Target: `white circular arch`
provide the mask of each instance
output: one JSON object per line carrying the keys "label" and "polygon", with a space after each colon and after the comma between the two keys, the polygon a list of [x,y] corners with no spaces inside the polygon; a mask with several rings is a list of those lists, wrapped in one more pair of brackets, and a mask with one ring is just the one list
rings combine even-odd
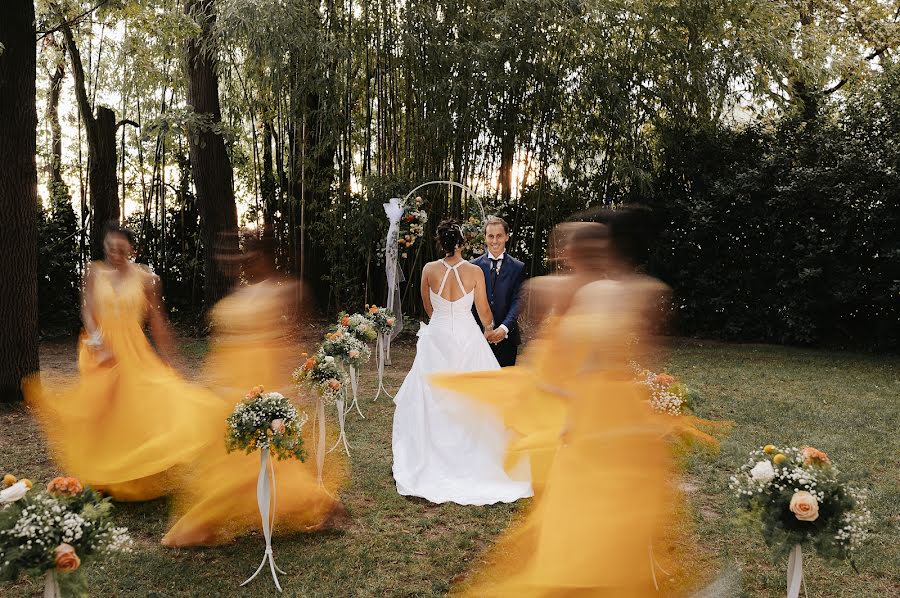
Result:
{"label": "white circular arch", "polygon": [[403,204],[406,205],[409,199],[419,190],[427,186],[438,184],[445,184],[452,187],[456,187],[462,190],[472,199],[474,199],[477,204],[481,214],[483,223],[486,219],[486,215],[483,204],[477,197],[474,191],[470,188],[458,182],[442,180],[438,180],[434,181],[430,181],[417,186],[406,195],[403,200]]}

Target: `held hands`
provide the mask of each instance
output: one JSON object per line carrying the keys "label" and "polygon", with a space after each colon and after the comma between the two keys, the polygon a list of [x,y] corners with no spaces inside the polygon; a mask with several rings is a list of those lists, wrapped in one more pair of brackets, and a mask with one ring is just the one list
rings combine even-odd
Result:
{"label": "held hands", "polygon": [[494,329],[486,329],[484,334],[485,338],[489,343],[493,344],[497,344],[505,340],[506,336],[504,329],[500,328]]}

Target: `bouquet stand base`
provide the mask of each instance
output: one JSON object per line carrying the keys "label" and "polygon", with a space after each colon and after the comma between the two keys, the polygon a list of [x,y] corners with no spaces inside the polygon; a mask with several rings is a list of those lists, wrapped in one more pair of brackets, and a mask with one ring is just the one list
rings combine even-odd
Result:
{"label": "bouquet stand base", "polygon": [[376,355],[378,379],[378,387],[374,401],[380,397],[382,392],[390,398],[395,398],[388,391],[384,384],[384,370],[386,365],[390,365],[389,349],[390,347],[390,337],[380,332],[377,339]]}
{"label": "bouquet stand base", "polygon": [[283,591],[276,573],[286,574],[275,563],[271,542],[274,523],[275,499],[276,495],[275,486],[274,465],[268,448],[262,448],[261,453],[261,463],[257,486],[257,494],[258,504],[266,546],[263,558],[259,566],[252,576],[242,583],[241,588],[254,580],[262,571],[268,562],[271,573],[276,587],[279,592]]}

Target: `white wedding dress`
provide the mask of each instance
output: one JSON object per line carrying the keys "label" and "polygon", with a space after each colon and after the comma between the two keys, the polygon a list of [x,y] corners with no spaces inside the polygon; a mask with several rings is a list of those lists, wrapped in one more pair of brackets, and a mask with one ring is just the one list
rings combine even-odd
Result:
{"label": "white wedding dress", "polygon": [[[394,400],[396,407],[393,423],[393,473],[400,495],[421,497],[435,503],[453,502],[464,505],[480,505],[514,501],[533,495],[528,462],[520,463],[510,476],[504,469],[505,450],[510,436],[500,418],[487,407],[449,392],[432,388],[427,378],[434,373],[497,370],[499,365],[473,316],[474,290],[466,292],[458,272],[461,262],[452,267],[440,260],[447,269],[437,294],[429,289],[433,310],[430,323],[420,329],[415,361]],[[441,295],[452,271],[464,296],[450,302]]]}

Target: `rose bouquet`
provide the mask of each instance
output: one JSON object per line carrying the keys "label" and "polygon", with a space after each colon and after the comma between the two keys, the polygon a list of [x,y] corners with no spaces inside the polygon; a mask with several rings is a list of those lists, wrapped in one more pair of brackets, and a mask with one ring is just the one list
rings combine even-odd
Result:
{"label": "rose bouquet", "polygon": [[324,355],[333,357],[339,360],[346,365],[358,368],[364,363],[368,361],[371,355],[369,347],[346,329],[338,326],[338,329],[327,334],[321,346],[321,351]]}
{"label": "rose bouquet", "polygon": [[345,313],[340,313],[338,321],[338,327],[345,330],[363,343],[371,342],[375,340],[377,336],[377,331],[371,320],[366,315],[360,314],[355,314],[349,315]]}
{"label": "rose bouquet", "polygon": [[481,221],[473,216],[464,221],[462,225],[462,231],[464,239],[464,256],[467,260],[478,256],[484,253],[485,247],[484,228]]}
{"label": "rose bouquet", "polygon": [[115,553],[131,552],[131,541],[126,529],[113,524],[111,514],[114,505],[90,487],[83,487],[76,478],[58,477],[49,483],[45,492],[31,492],[31,482],[6,475],[3,480],[0,501],[3,505],[0,509],[0,580],[13,581],[23,574],[34,576],[45,575],[46,595],[59,596],[61,588],[68,593],[85,593],[84,583],[80,576],[80,566]]}
{"label": "rose bouquet", "polygon": [[651,371],[636,368],[638,382],[647,388],[650,396],[649,403],[655,412],[676,416],[681,415],[689,411],[695,395],[682,383],[669,373],[655,373]]}
{"label": "rose bouquet", "polygon": [[336,359],[332,356],[326,355],[320,350],[315,356],[308,356],[304,353],[305,362],[293,372],[293,380],[295,384],[311,388],[321,395],[326,403],[333,404],[341,395],[345,373]]}
{"label": "rose bouquet", "polygon": [[866,538],[871,516],[864,504],[864,496],[862,491],[847,484],[825,453],[814,448],[780,448],[772,445],[751,452],[749,459],[731,479],[731,487],[741,501],[742,506],[752,518],[760,523],[764,540],[777,556],[783,556],[797,546],[810,545],[824,558],[835,560],[852,558],[853,552]]}
{"label": "rose bouquet", "polygon": [[382,334],[391,334],[396,323],[396,319],[393,313],[390,309],[373,305],[366,305],[366,316],[371,322],[377,333]]}
{"label": "rose bouquet", "polygon": [[301,431],[308,418],[304,413],[299,412],[289,399],[276,392],[264,392],[262,386],[256,386],[246,395],[245,399],[236,405],[232,413],[227,419],[226,446],[227,451],[243,450],[247,453],[260,449],[268,449],[278,459],[295,458],[302,461],[306,459]]}
{"label": "rose bouquet", "polygon": [[417,240],[423,236],[425,232],[425,228],[428,218],[427,212],[422,207],[425,201],[420,197],[416,197],[413,203],[404,206],[404,213],[399,223],[398,246],[401,258],[407,258],[409,250],[414,246]]}

